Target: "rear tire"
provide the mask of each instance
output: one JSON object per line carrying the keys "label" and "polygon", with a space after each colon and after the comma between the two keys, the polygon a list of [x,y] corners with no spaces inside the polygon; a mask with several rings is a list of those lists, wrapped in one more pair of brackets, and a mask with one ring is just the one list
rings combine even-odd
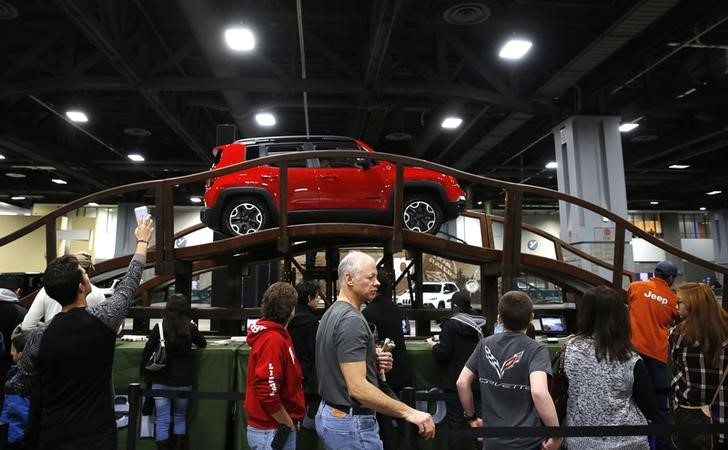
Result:
{"label": "rear tire", "polygon": [[256,232],[269,226],[270,217],[270,213],[267,206],[261,198],[247,197],[237,197],[231,200],[226,206],[223,212],[223,221],[225,230],[230,236],[244,235]]}
{"label": "rear tire", "polygon": [[431,234],[436,234],[439,230],[443,222],[443,212],[440,204],[429,195],[421,194],[413,194],[407,196],[404,203],[403,214],[403,222],[404,226],[407,230]]}

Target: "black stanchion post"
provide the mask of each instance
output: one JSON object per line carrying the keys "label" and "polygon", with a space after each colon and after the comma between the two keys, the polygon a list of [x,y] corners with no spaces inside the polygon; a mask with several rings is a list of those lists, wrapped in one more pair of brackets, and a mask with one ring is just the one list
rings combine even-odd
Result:
{"label": "black stanchion post", "polygon": [[8,434],[9,424],[4,422],[0,422],[0,450],[5,450],[8,437]]}
{"label": "black stanchion post", "polygon": [[[417,450],[417,428],[412,424],[405,422],[402,432],[402,449],[411,450]],[[401,392],[400,397],[402,402],[406,403],[410,407],[415,407],[415,389],[411,387],[405,387]]]}
{"label": "black stanchion post", "polygon": [[141,397],[141,388],[140,383],[130,383],[128,392],[129,408],[129,419],[127,433],[127,443],[126,450],[135,450],[138,431],[139,414]]}

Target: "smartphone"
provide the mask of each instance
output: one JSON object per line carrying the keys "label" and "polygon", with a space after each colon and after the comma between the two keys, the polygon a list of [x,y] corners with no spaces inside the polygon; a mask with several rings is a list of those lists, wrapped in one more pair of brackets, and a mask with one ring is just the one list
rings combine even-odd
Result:
{"label": "smartphone", "polygon": [[141,207],[136,207],[134,210],[138,224],[141,224],[142,220],[149,215],[148,209],[147,206],[139,206]]}
{"label": "smartphone", "polygon": [[283,449],[290,434],[292,430],[291,428],[283,424],[280,424],[277,429],[274,436],[273,440],[271,442],[271,448],[275,450]]}

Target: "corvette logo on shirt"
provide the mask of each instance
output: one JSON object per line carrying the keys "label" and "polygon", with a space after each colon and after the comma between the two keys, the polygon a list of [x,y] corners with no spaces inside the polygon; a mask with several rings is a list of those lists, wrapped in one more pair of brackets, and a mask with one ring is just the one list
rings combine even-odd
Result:
{"label": "corvette logo on shirt", "polygon": [[501,380],[506,371],[517,364],[521,359],[523,355],[523,351],[518,352],[509,358],[501,365],[497,358],[495,357],[487,346],[483,346],[486,358],[489,363],[496,371]]}

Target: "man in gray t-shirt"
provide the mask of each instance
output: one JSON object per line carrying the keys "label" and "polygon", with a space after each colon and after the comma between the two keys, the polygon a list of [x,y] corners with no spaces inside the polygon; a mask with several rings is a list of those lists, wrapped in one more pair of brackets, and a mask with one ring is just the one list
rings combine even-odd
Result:
{"label": "man in gray t-shirt", "polygon": [[420,435],[427,439],[433,438],[435,434],[435,425],[429,413],[416,410],[401,402],[388,396],[378,388],[377,366],[385,372],[393,367],[391,353],[376,353],[373,336],[360,310],[362,305],[373,300],[378,290],[377,270],[374,260],[362,252],[350,252],[339,264],[338,273],[340,288],[338,299],[325,313],[320,322],[316,338],[316,366],[320,395],[322,400],[316,415],[316,430],[326,449],[357,448],[365,450],[383,448],[375,413],[380,412],[396,418],[402,418],[418,427]]}
{"label": "man in gray t-shirt", "polygon": [[[551,365],[548,351],[543,345],[526,336],[525,332],[533,316],[531,299],[524,293],[519,291],[509,291],[501,297],[498,307],[498,319],[504,326],[505,332],[493,335],[481,340],[468,360],[457,381],[458,392],[466,418],[472,427],[489,426],[500,427],[515,426],[532,427],[541,425],[552,426],[559,425],[554,405],[548,390],[547,375],[551,375]],[[487,438],[487,450],[512,449],[558,449],[561,443],[561,438],[515,437]],[[482,418],[477,417],[473,408],[471,384],[476,378],[479,382],[482,408]]]}

